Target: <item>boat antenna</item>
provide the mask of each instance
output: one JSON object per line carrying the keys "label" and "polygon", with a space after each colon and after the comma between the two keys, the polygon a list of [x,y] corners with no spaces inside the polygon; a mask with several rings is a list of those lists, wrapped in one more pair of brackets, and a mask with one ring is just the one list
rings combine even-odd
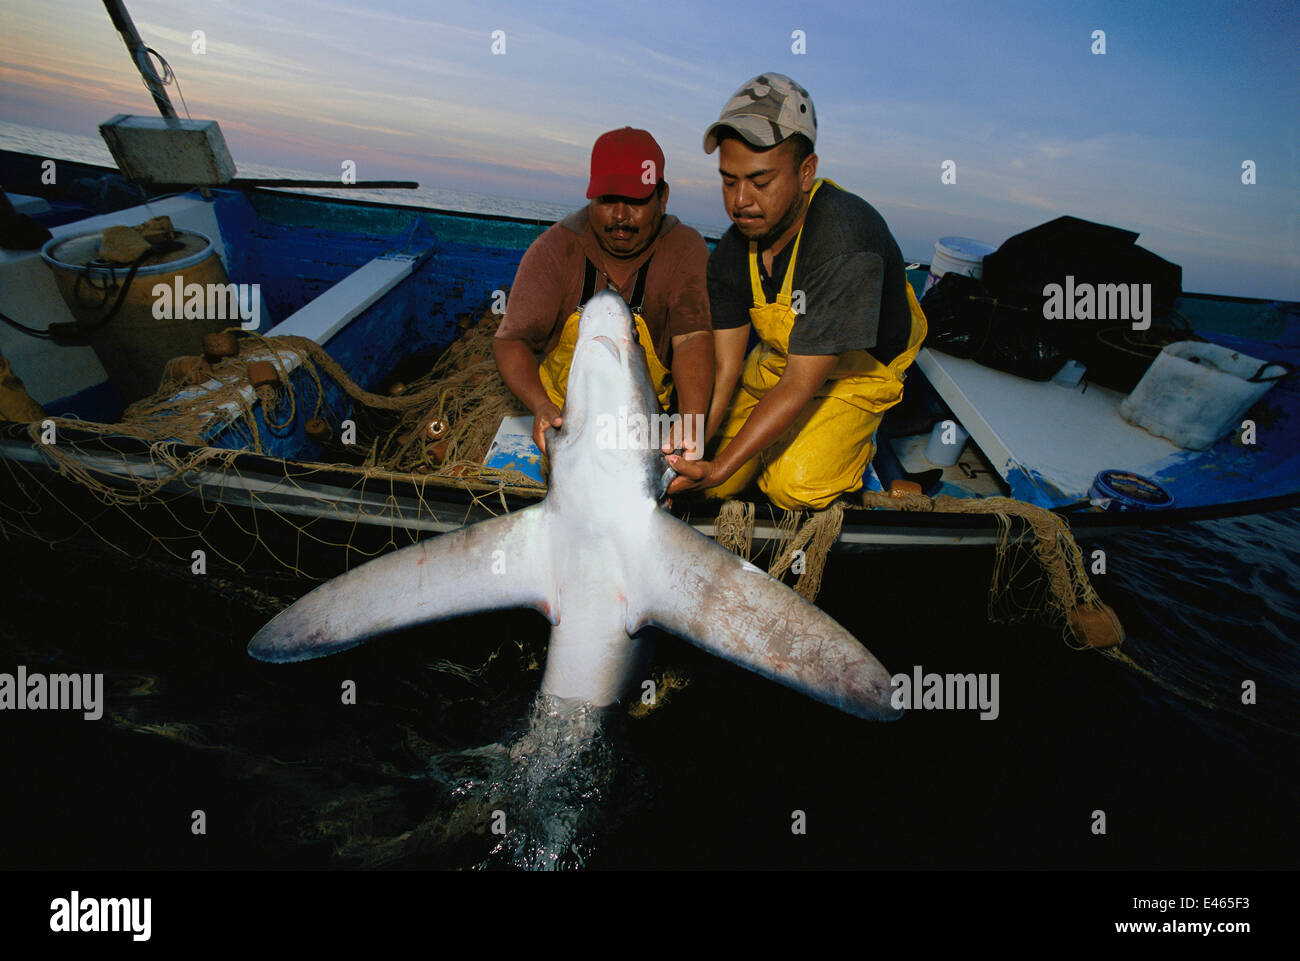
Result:
{"label": "boat antenna", "polygon": [[149,55],[150,51],[139,35],[131,18],[122,0],[102,0],[115,27],[121,35],[134,61],[162,116],[169,119],[179,118]]}

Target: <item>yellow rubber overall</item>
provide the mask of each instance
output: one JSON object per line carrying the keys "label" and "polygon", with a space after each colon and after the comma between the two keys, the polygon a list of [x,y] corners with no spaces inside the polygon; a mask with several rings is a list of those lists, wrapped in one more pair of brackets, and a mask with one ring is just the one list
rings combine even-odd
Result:
{"label": "yellow rubber overall", "polygon": [[[572,360],[577,341],[580,310],[575,310],[566,319],[558,343],[543,359],[539,371],[542,384],[553,403],[562,409]],[[650,375],[660,406],[667,411],[671,393],[671,381],[668,370],[659,359],[645,321],[639,313],[634,313],[633,317],[639,342],[645,350]]]}
{"label": "yellow rubber overall", "polygon": [[[925,318],[910,284],[904,280],[911,316],[911,333],[907,348],[887,365],[879,363],[866,349],[842,352],[826,381],[783,434],[720,485],[706,490],[709,497],[723,498],[737,495],[758,472],[758,486],[774,504],[786,509],[824,509],[840,494],[860,489],[864,472],[875,453],[874,435],[885,412],[901,400],[905,369],[914,361],[927,331]],[[749,263],[753,305],[748,314],[761,342],[747,356],[741,379],[721,434],[719,453],[733,440],[760,401],[779,381],[786,367],[791,332],[800,315],[792,308],[792,286],[802,233],[801,227],[776,303],[767,303],[760,280],[757,243],[749,244]],[[820,178],[815,184],[810,199],[825,181]]]}

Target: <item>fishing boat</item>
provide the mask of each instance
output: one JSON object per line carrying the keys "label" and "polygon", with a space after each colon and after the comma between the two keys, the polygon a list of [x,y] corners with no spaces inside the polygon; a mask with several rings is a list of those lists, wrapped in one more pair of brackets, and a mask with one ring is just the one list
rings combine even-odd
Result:
{"label": "fishing boat", "polygon": [[[231,282],[258,286],[267,336],[300,336],[320,345],[361,388],[375,392],[409,355],[432,357],[452,344],[469,318],[509,287],[523,251],[549,224],[522,219],[312,196],[261,187],[186,192],[88,218],[67,220],[68,204],[58,199],[43,216],[55,238],[74,237],[161,217],[211,240]],[[1187,451],[1120,418],[1121,393],[1085,382],[1072,388],[1020,378],[931,350],[923,350],[908,380],[928,412],[920,432],[887,440],[904,471],[923,472],[932,425],[951,419],[971,437],[955,463],[943,469],[942,491],[956,497],[1012,496],[1067,515],[1077,538],[1114,533],[1125,529],[1268,511],[1300,503],[1300,463],[1292,429],[1298,398],[1286,381],[1273,390],[1251,446],[1226,437],[1204,451]],[[291,519],[327,543],[368,543],[391,538],[428,536],[531,501],[544,491],[492,478],[441,477],[405,472],[354,474],[346,461],[330,468],[323,443],[306,435],[307,402],[335,429],[355,415],[353,400],[335,388],[316,398],[309,378],[287,357],[292,387],[308,398],[294,424],[281,424],[250,396],[260,446],[232,408],[204,430],[204,444],[232,454],[162,485],[156,493],[175,512],[177,494],[192,496],[206,513],[219,503],[248,528],[265,528],[269,514]],[[10,328],[0,332],[0,348],[49,416],[113,425],[126,403],[91,350],[26,337]],[[1295,304],[1189,294],[1178,302],[1208,340],[1247,353],[1300,361],[1300,309]],[[997,530],[987,516],[875,509],[848,513],[838,546],[848,551],[887,547],[941,547],[992,543]],[[56,446],[75,447],[75,459],[93,477],[137,487],[161,476],[151,442],[136,437],[62,424]],[[35,251],[0,253],[5,313],[38,329],[71,319],[54,274]],[[30,425],[8,422],[0,430],[0,454],[10,466],[8,503],[72,497],[70,485]],[[1105,468],[1153,478],[1175,501],[1166,510],[1092,510],[1088,483]],[[42,158],[0,155],[4,183],[30,185]],[[704,501],[678,507],[701,529],[712,530],[716,508]],[[755,539],[774,538],[775,512],[759,515]],[[868,472],[867,489],[884,490],[891,479],[876,467]],[[928,271],[927,264],[908,271],[919,293]],[[115,171],[82,166],[77,175],[103,178]],[[190,451],[177,442],[171,458],[183,458]]]}
{"label": "fishing boat", "polygon": [[[430,458],[396,468],[379,456],[393,427],[376,422],[373,397],[393,397],[388,413],[417,409],[394,385],[410,374],[413,357],[427,368],[501,307],[523,253],[548,222],[306,193],[302,189],[342,184],[270,184],[233,178],[233,166],[198,188],[153,174],[126,185],[121,170],[60,160],[57,184],[45,176],[50,158],[0,152],[0,179],[18,206],[53,234],[41,250],[0,250],[0,350],[43,412],[29,422],[0,422],[0,515],[4,528],[53,540],[89,534],[140,550],[160,546],[183,558],[198,544],[243,567],[259,548],[291,572],[325,578],[390,548],[532,503],[546,487],[515,470],[469,469]],[[1203,450],[1186,449],[1122,417],[1125,394],[1085,379],[1070,385],[1026,379],[927,348],[909,372],[906,407],[887,414],[860,494],[848,495],[835,551],[988,546],[1005,536],[1005,526],[987,511],[892,509],[885,494],[935,466],[927,457],[938,432],[970,438],[926,485],[950,504],[1010,497],[1063,516],[1077,539],[1118,534],[1125,530],[1271,511],[1300,504],[1300,447],[1295,441],[1300,388],[1285,376],[1230,429]],[[198,375],[127,427],[116,429],[134,396],[88,345],[62,345],[47,332],[72,330],[88,296],[101,314],[126,298],[124,288],[162,290],[179,313],[186,293],[176,270],[130,278],[131,271],[58,260],[76,238],[102,239],[106,230],[158,220],[197,240],[226,283],[257,293],[256,330],[239,323],[240,356],[202,359],[197,335],[188,353]],[[1208,344],[1291,368],[1300,362],[1300,304],[1184,292],[1174,306]],[[102,128],[114,151],[170,130],[195,142],[212,165],[210,126],[172,119],[116,117]],[[789,541],[780,511],[760,503],[751,523],[754,544]],[[716,529],[718,505],[682,498],[671,509],[708,534]],[[274,368],[263,385],[239,381],[240,359]],[[913,264],[907,278],[920,296],[931,265]],[[415,428],[438,433],[437,411],[420,410]],[[159,293],[136,310],[157,311]],[[90,212],[87,197],[111,209]]]}

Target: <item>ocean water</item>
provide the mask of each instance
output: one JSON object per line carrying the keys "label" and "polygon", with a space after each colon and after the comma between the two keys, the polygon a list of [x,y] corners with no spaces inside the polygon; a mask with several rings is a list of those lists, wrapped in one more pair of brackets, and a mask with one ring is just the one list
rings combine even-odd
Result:
{"label": "ocean water", "polygon": [[[1141,533],[1104,543],[1110,572],[1093,580],[1128,629],[1124,652],[1151,675],[1090,652],[1073,651],[1046,626],[989,624],[985,610],[992,551],[832,557],[819,603],[895,672],[984,673],[999,677],[997,718],[982,720],[977,711],[913,710],[893,724],[852,719],[666,636],[659,641],[651,672],[662,698],[645,717],[624,709],[564,721],[535,699],[550,625],[530,612],[502,612],[407,630],[335,657],[292,665],[261,665],[244,653],[252,633],[311,584],[190,573],[187,562],[122,558],[107,548],[11,541],[1,603],[0,662],[4,670],[105,672],[107,709],[97,722],[62,712],[14,712],[5,717],[4,769],[21,773],[4,795],[5,822],[27,828],[0,836],[0,868],[772,868],[897,868],[1214,869],[1285,868],[1296,864],[1297,734],[1300,510]],[[220,844],[195,844],[189,819],[202,809]],[[1240,703],[1245,680],[1255,682],[1258,704]],[[1096,811],[1106,812],[1105,837],[1090,832]]]}
{"label": "ocean water", "polygon": [[[572,204],[562,204],[439,187],[423,183],[419,188],[374,190],[342,188],[336,189],[307,189],[296,191],[313,195],[535,219],[546,222],[562,219],[585,202],[585,198],[575,197]],[[111,154],[101,138],[93,134],[69,134],[0,120],[0,149],[14,150],[57,159],[64,159],[107,166],[116,166]],[[310,171],[289,167],[246,162],[236,157],[237,175],[243,178],[258,178],[322,180],[338,177],[337,171]],[[724,224],[692,224],[705,237],[718,237],[727,228]],[[404,177],[377,177],[373,179],[409,179]]]}
{"label": "ocean water", "polygon": [[[0,585],[0,672],[105,672],[106,708],[100,721],[67,712],[5,712],[0,764],[10,774],[0,807],[9,829],[0,834],[0,868],[80,870],[118,868],[445,868],[471,871],[520,868],[1249,869],[1295,867],[1300,851],[1295,824],[1300,691],[1300,509],[1136,533],[1090,545],[1106,550],[1107,572],[1092,581],[1126,626],[1128,664],[1069,648],[1044,624],[989,624],[986,611],[992,551],[893,552],[830,559],[819,603],[894,672],[978,673],[998,677],[997,718],[969,710],[916,710],[888,725],[848,717],[667,636],[659,640],[651,675],[663,697],[644,715],[625,709],[561,719],[537,696],[549,625],[531,612],[502,612],[407,630],[333,658],[293,665],[260,665],[244,653],[253,632],[312,585],[221,570],[194,577],[186,560],[124,557],[105,546],[0,540],[6,573]],[[419,191],[410,202],[528,216],[558,216],[516,201]],[[90,138],[42,141],[49,154],[92,161]],[[31,134],[2,124],[0,145],[30,149]],[[249,168],[242,175],[289,176],[301,172]]]}

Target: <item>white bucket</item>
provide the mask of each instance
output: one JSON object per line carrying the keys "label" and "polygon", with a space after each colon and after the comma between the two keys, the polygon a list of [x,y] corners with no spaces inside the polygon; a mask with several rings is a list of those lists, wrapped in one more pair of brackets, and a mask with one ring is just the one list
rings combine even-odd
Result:
{"label": "white bucket", "polygon": [[954,272],[968,277],[978,278],[982,276],[982,261],[987,254],[995,252],[996,248],[988,244],[967,238],[953,236],[941,238],[937,243],[923,291],[923,296],[945,273]]}
{"label": "white bucket", "polygon": [[1182,448],[1198,450],[1207,448],[1227,433],[1240,427],[1242,415],[1277,381],[1288,374],[1288,368],[1280,364],[1270,364],[1218,345],[1193,341],[1180,341],[1165,346],[1129,396],[1120,403],[1120,412],[1125,420],[1154,434],[1169,439]]}
{"label": "white bucket", "polygon": [[954,420],[944,420],[935,425],[927,442],[925,450],[925,458],[936,466],[945,467],[954,465],[959,458],[969,437],[968,433]]}

